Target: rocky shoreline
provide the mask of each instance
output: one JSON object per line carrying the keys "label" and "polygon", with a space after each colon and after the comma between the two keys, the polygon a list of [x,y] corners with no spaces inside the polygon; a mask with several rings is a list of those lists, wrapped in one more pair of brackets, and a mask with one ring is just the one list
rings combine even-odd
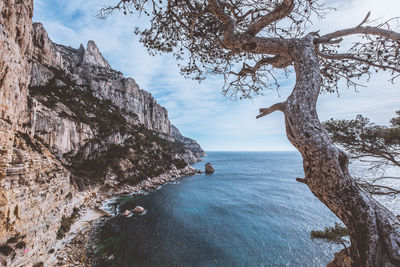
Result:
{"label": "rocky shoreline", "polygon": [[[97,231],[109,217],[117,215],[116,213],[106,211],[104,207],[109,200],[119,196],[139,194],[160,188],[160,186],[169,182],[173,182],[179,179],[201,173],[201,171],[189,166],[179,169],[175,168],[156,177],[147,179],[134,186],[126,185],[117,189],[108,191],[95,191],[91,192],[91,196],[79,209],[79,216],[70,227],[70,231],[66,235],[61,241],[58,247],[49,252],[51,256],[44,264],[44,266],[63,266],[67,267],[72,266],[92,266],[95,256],[96,246],[93,242],[96,235]],[[101,259],[107,261],[113,259],[114,255],[101,255]]]}

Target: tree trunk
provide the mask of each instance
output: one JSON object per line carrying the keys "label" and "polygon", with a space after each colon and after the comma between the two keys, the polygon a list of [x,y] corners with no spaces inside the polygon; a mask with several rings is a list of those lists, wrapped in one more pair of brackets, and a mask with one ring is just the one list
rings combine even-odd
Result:
{"label": "tree trunk", "polygon": [[329,265],[334,266],[400,266],[400,221],[388,210],[357,186],[356,182],[350,175],[348,169],[348,158],[346,154],[336,147],[320,123],[316,109],[317,100],[320,92],[321,78],[318,60],[313,42],[313,36],[309,35],[303,39],[293,41],[292,56],[296,73],[296,84],[291,95],[287,99],[285,106],[285,119],[287,136],[290,141],[299,151],[302,155],[306,183],[314,195],[321,201],[349,228],[351,245],[348,251],[344,250],[336,254],[335,260]]}

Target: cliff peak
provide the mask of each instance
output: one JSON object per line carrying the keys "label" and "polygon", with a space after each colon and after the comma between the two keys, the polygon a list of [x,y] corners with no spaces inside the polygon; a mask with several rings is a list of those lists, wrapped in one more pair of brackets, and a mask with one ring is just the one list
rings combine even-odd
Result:
{"label": "cliff peak", "polygon": [[98,48],[96,44],[93,40],[89,40],[91,41],[88,41],[86,50],[85,50],[83,58],[83,62],[86,63],[93,65],[95,65],[107,68],[111,68],[111,66],[109,64],[102,55]]}

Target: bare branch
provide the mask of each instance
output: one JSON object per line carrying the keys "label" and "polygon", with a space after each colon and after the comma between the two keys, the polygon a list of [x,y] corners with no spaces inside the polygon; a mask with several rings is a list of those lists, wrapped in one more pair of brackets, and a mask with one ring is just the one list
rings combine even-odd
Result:
{"label": "bare branch", "polygon": [[330,54],[324,53],[318,50],[317,51],[318,55],[322,57],[327,59],[340,60],[352,60],[359,61],[378,68],[383,68],[392,70],[392,71],[400,73],[400,68],[393,67],[389,65],[378,64],[372,61],[364,59],[360,57],[358,57],[353,54],[348,53],[340,54]]}
{"label": "bare branch", "polygon": [[371,11],[369,11],[364,19],[357,27],[359,27],[366,23],[367,22],[369,17],[370,17]]}
{"label": "bare branch", "polygon": [[369,35],[373,35],[382,37],[396,41],[400,41],[400,33],[393,31],[371,26],[358,26],[356,27],[350,28],[342,30],[335,31],[335,32],[324,35],[319,38],[316,38],[314,43],[318,44],[323,43],[327,43],[331,41],[333,39],[337,39],[341,37],[358,34]]}
{"label": "bare branch", "polygon": [[260,114],[256,116],[257,119],[263,117],[272,113],[276,111],[286,112],[285,111],[285,102],[279,102],[281,103],[277,103],[268,108],[261,108],[260,110]]}
{"label": "bare branch", "polygon": [[358,184],[371,194],[378,195],[393,195],[400,194],[400,190],[387,186],[372,184],[371,183],[358,181]]}
{"label": "bare branch", "polygon": [[[400,77],[400,63],[399,59],[400,51],[400,33],[390,30],[390,24],[394,19],[389,20],[376,26],[361,26],[367,23],[370,16],[370,11],[358,26],[334,32],[315,39],[316,50],[320,59],[321,73],[323,78],[322,89],[331,92],[338,91],[339,82],[342,78],[346,80],[348,87],[352,86],[356,89],[359,86],[364,86],[360,78],[364,76],[369,80],[373,72],[384,71],[389,71],[391,75],[390,81],[393,83],[396,78]],[[353,46],[346,52],[340,51],[342,38],[351,35],[361,35],[361,40],[355,42]]]}
{"label": "bare branch", "polygon": [[308,184],[307,178],[296,178],[296,181],[301,183]]}

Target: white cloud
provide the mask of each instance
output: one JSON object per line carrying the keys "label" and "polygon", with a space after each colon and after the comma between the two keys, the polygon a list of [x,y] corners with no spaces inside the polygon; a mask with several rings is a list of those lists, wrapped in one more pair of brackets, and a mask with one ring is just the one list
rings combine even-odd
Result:
{"label": "white cloud", "polygon": [[[259,120],[254,119],[259,109],[284,100],[289,94],[294,82],[293,78],[281,90],[281,97],[274,91],[265,92],[265,96],[258,97],[252,101],[232,102],[221,95],[222,77],[207,80],[200,84],[195,81],[185,79],[180,75],[175,60],[169,55],[151,57],[133,33],[134,26],[139,22],[137,17],[125,16],[117,13],[105,20],[100,20],[94,16],[105,2],[98,0],[81,0],[73,1],[51,0],[35,0],[35,10],[34,19],[43,23],[53,41],[78,48],[80,43],[86,44],[87,40],[94,40],[105,57],[115,69],[122,71],[125,75],[133,77],[141,87],[155,95],[158,102],[167,107],[172,122],[176,124],[184,134],[196,139],[208,150],[282,150],[293,149],[286,137],[282,114],[273,114]],[[350,89],[341,89],[339,98],[334,94],[322,95],[318,104],[319,113],[322,120],[332,118],[352,118],[359,113],[364,114],[379,123],[385,123],[394,115],[394,111],[400,109],[400,86],[390,84],[384,75],[374,75],[368,88],[360,88],[359,94]],[[328,5],[335,7],[339,10],[329,14],[325,19],[314,24],[311,29],[320,29],[323,34],[340,28],[355,26],[362,20],[368,11],[372,10],[371,18],[388,18],[399,15],[400,5],[399,0],[365,0],[339,1],[327,0]],[[106,0],[109,4],[116,1]]]}

